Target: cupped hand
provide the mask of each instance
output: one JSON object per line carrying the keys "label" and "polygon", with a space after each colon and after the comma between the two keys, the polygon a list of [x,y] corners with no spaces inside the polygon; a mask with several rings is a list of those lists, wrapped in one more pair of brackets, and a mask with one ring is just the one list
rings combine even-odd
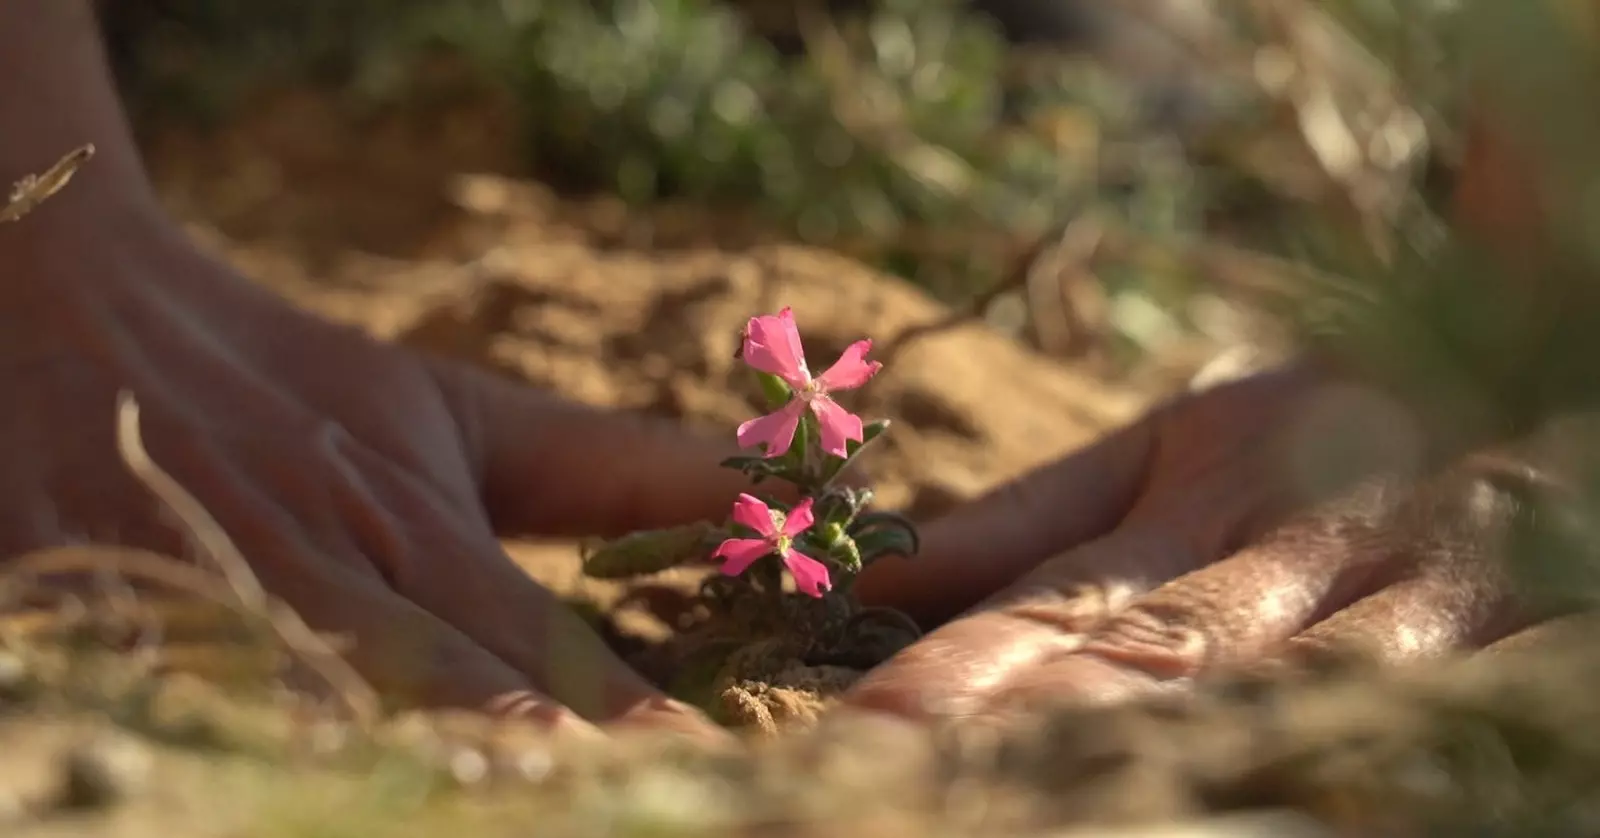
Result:
{"label": "cupped hand", "polygon": [[1406,410],[1379,395],[1304,365],[1268,372],[1174,400],[1139,422],[924,528],[925,556],[879,562],[857,586],[865,600],[904,608],[932,624],[965,611],[859,681],[847,703],[921,718],[995,716],[1043,703],[1105,702],[1185,687],[1206,674],[1349,645],[1396,663],[1491,644],[1528,625],[1495,553],[1519,506],[1520,484],[1536,483],[1517,458],[1478,457],[1441,471],[1427,467],[1439,457]]}
{"label": "cupped hand", "polygon": [[723,515],[742,486],[736,474],[715,468],[723,447],[637,418],[579,407],[463,366],[439,361],[306,315],[200,252],[165,221],[99,223],[79,217],[70,191],[18,224],[0,226],[1,366],[9,407],[0,418],[0,556],[82,541],[108,542],[190,556],[195,550],[118,458],[113,436],[119,391],[138,398],[144,443],[153,458],[203,504],[242,551],[265,589],[297,610],[311,628],[348,637],[350,663],[376,687],[406,704],[501,711],[563,727],[588,728],[589,722],[659,724],[705,733],[710,723],[663,696],[619,661],[584,623],[512,563],[495,537],[499,534],[602,535]]}

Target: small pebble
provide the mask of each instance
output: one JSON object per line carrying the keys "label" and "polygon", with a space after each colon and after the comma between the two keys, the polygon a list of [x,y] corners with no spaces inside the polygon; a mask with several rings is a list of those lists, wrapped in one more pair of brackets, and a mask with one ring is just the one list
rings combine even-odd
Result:
{"label": "small pebble", "polygon": [[27,699],[35,683],[25,659],[13,652],[0,650],[0,702],[19,702]]}
{"label": "small pebble", "polygon": [[61,759],[62,776],[56,806],[63,809],[95,809],[117,804],[143,789],[150,775],[153,759],[148,749],[140,743],[124,737],[104,735],[72,748]]}
{"label": "small pebble", "polygon": [[659,766],[653,766],[627,779],[617,795],[618,814],[623,822],[662,831],[687,831],[730,826],[739,820],[738,807],[731,801],[727,788],[710,779]]}
{"label": "small pebble", "polygon": [[490,762],[479,749],[468,747],[457,747],[452,752],[448,760],[448,769],[453,779],[462,786],[471,786],[481,783],[489,777]]}
{"label": "small pebble", "polygon": [[555,765],[554,757],[549,750],[538,747],[526,747],[517,750],[503,758],[509,769],[522,782],[539,783],[550,777],[554,771]]}

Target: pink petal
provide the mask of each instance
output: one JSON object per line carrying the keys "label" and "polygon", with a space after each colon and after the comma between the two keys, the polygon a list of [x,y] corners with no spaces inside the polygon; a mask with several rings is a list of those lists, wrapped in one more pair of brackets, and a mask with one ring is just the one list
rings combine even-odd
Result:
{"label": "pink petal", "polygon": [[777,536],[777,529],[773,520],[770,508],[761,500],[747,493],[741,493],[733,505],[732,518],[735,522],[744,525],[769,538]]}
{"label": "pink petal", "polygon": [[847,455],[846,440],[861,442],[865,436],[862,420],[824,395],[811,399],[811,409],[817,418],[820,446],[825,452],[842,457]]}
{"label": "pink petal", "polygon": [[713,554],[712,558],[725,558],[720,570],[724,575],[736,576],[742,573],[755,561],[773,552],[773,546],[768,541],[757,539],[730,539],[722,542]]}
{"label": "pink petal", "polygon": [[802,533],[814,523],[813,498],[806,498],[789,511],[782,529],[782,534],[792,538]]}
{"label": "pink petal", "polygon": [[872,343],[870,339],[864,339],[856,342],[847,347],[838,360],[816,379],[824,389],[830,391],[854,389],[863,385],[875,375],[882,367],[882,363],[877,361],[866,361],[865,356],[871,349]]}
{"label": "pink petal", "polygon": [[783,557],[784,563],[795,580],[797,589],[813,597],[820,597],[823,591],[832,589],[827,566],[821,562],[794,550],[789,550]]}
{"label": "pink petal", "polygon": [[778,411],[742,423],[737,429],[736,438],[740,448],[753,448],[762,443],[766,444],[765,457],[770,458],[783,455],[790,447],[806,403],[796,397]]}
{"label": "pink petal", "polygon": [[777,376],[796,389],[804,388],[810,383],[811,377],[806,364],[800,339],[791,308],[785,307],[778,315],[751,318],[748,323],[741,358],[752,367]]}

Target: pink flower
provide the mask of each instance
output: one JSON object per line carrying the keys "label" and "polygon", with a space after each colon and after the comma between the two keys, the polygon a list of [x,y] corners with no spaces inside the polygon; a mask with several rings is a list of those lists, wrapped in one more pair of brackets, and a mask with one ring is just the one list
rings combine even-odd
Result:
{"label": "pink flower", "polygon": [[861,387],[883,367],[880,362],[864,360],[872,345],[871,340],[861,340],[850,345],[830,368],[814,379],[809,372],[791,309],[786,306],[778,315],[751,318],[746,328],[742,357],[751,367],[778,377],[792,388],[796,396],[776,412],[744,422],[737,430],[737,442],[744,449],[766,443],[765,457],[778,457],[789,449],[803,413],[808,408],[817,418],[821,447],[825,452],[842,457],[847,455],[846,440],[861,442],[863,438],[863,421],[833,401],[829,393]]}
{"label": "pink flower", "polygon": [[734,538],[723,541],[713,554],[713,558],[725,558],[721,570],[725,575],[736,576],[743,572],[756,560],[774,553],[780,556],[802,592],[817,598],[831,586],[827,567],[822,563],[793,549],[793,539],[810,527],[814,520],[811,498],[802,501],[787,514],[773,510],[760,500],[748,494],[741,494],[735,503],[732,514],[733,520],[758,532],[763,537],[755,539]]}

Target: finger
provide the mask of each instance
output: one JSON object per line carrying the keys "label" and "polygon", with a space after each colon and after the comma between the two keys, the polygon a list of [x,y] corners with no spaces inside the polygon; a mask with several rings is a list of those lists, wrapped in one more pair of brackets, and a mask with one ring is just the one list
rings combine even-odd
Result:
{"label": "finger", "polygon": [[[1222,550],[1244,538],[1259,520],[1249,499],[1223,498],[1210,521],[1191,516],[1174,523],[1156,514],[1035,566],[1010,585],[987,597],[971,615],[944,625],[865,676],[846,700],[855,705],[919,718],[965,716],[982,712],[1021,675],[1081,648],[1093,630],[1141,594],[1218,558]],[[1134,451],[1148,458],[1153,441],[1139,428],[1131,429],[1121,452],[1110,446],[1111,473],[1142,473],[1143,467],[1128,469]],[[999,551],[982,544],[969,544],[970,556],[1009,556],[1008,548],[1023,554],[1047,547],[1043,542],[1018,544],[1014,534],[1009,541],[999,528],[989,535]],[[1059,517],[1050,507],[1034,507],[1009,522],[1009,528],[1025,533]],[[1011,576],[1028,564],[1003,559]],[[1086,494],[1098,484],[1087,479],[1080,485]],[[1128,505],[1122,497],[1101,512]],[[1113,498],[1123,486],[1107,486]],[[998,510],[990,513],[1003,520],[1008,513]],[[961,582],[978,583],[968,575]]]}
{"label": "finger", "polygon": [[1586,612],[1566,615],[1540,622],[1510,633],[1485,647],[1483,653],[1494,655],[1509,653],[1516,654],[1531,652],[1581,650],[1591,647],[1595,637],[1600,636],[1600,613]]}
{"label": "finger", "polygon": [[[1186,548],[1160,529],[1139,528],[1120,531],[1049,561],[1016,586],[1002,591],[972,614],[943,625],[864,676],[844,698],[848,705],[916,718],[957,718],[981,713],[993,696],[1007,688],[1018,674],[1080,647],[1094,627],[1151,585],[1147,570],[1168,567],[1174,576],[1197,559],[1181,557]],[[1118,567],[1120,563],[1129,573],[1102,573],[1101,569]]]}
{"label": "finger", "polygon": [[1482,648],[1512,630],[1516,616],[1515,603],[1505,578],[1481,563],[1466,567],[1435,567],[1417,576],[1385,589],[1342,610],[1289,641],[1284,657],[1291,660],[1351,649],[1376,662],[1397,665],[1435,658],[1457,651]]}
{"label": "finger", "polygon": [[464,519],[420,482],[347,437],[340,438],[338,451],[349,467],[341,474],[345,497],[338,503],[366,536],[366,548],[380,559],[395,590],[455,627],[520,672],[556,700],[591,720],[635,724],[647,723],[703,733],[714,726],[686,705],[670,700],[619,659],[581,618],[514,564],[485,525]]}
{"label": "finger", "polygon": [[1522,508],[1521,496],[1508,489],[1507,474],[1494,477],[1471,467],[1424,488],[1407,511],[1420,530],[1406,546],[1418,557],[1410,573],[1381,590],[1329,616],[1290,641],[1285,657],[1312,656],[1336,649],[1356,649],[1379,663],[1404,664],[1465,649],[1480,649],[1525,626],[1527,617],[1517,598],[1502,552],[1509,534]]}
{"label": "finger", "polygon": [[1486,472],[1471,466],[1442,475],[1396,504],[1399,487],[1393,479],[1370,482],[1353,494],[1289,523],[1257,546],[1166,585],[1102,625],[1075,653],[1031,668],[996,700],[996,712],[1051,702],[1119,700],[1141,692],[1178,687],[1200,675],[1276,657],[1319,655],[1353,646],[1384,662],[1401,663],[1491,641],[1512,627],[1515,611],[1509,582],[1496,555],[1518,510],[1517,498]]}
{"label": "finger", "polygon": [[[1109,550],[1096,550],[1054,564],[1069,586],[1100,578],[1165,580],[1192,567],[1191,560],[1215,558],[1273,522],[1268,510],[1285,502],[1274,466],[1279,447],[1272,432],[1312,392],[1320,377],[1315,369],[1298,363],[1180,396],[1092,447],[1006,487],[925,529],[926,554],[913,560],[886,559],[873,563],[856,587],[864,600],[897,606],[926,622],[938,621],[988,595],[1064,549],[1089,542],[1118,526],[1166,527],[1188,545],[1179,551],[1142,551],[1135,554],[1156,564],[1138,568]],[[1085,564],[1090,555],[1102,557],[1101,569]]]}
{"label": "finger", "polygon": [[669,422],[638,414],[602,410],[573,403],[466,365],[429,360],[461,428],[469,456],[481,481],[483,499],[494,526],[504,534],[611,535],[702,520],[723,520],[738,493],[750,489],[747,477],[717,464],[739,451],[731,444],[693,434]]}
{"label": "finger", "polygon": [[976,714],[1042,702],[1115,700],[1134,692],[1169,687],[1220,661],[1244,659],[1279,644],[1336,605],[1358,597],[1371,571],[1395,549],[1378,534],[1376,518],[1393,505],[1391,482],[1375,481],[1362,490],[1275,531],[1255,546],[1215,565],[1212,561],[1227,544],[1249,536],[1250,518],[1242,506],[1231,527],[1207,522],[1202,536],[1169,526],[1135,526],[1052,560],[990,599],[979,613],[941,628],[872,673],[857,688],[853,701],[908,715]]}
{"label": "finger", "polygon": [[1484,642],[1506,627],[1512,613],[1508,582],[1492,557],[1515,513],[1515,500],[1472,472],[1449,474],[1396,505],[1397,486],[1393,480],[1373,481],[1354,494],[1288,524],[1255,547],[1165,585],[1100,626],[1075,652],[1031,667],[996,699],[993,712],[1008,712],[1042,703],[1113,701],[1163,689],[1181,688],[1197,676],[1279,655],[1311,655],[1355,645],[1395,663]]}
{"label": "finger", "polygon": [[[1009,713],[1042,704],[1113,702],[1143,693],[1182,688],[1204,669],[1251,657],[1276,647],[1335,603],[1354,600],[1392,546],[1373,534],[1373,516],[1389,504],[1383,484],[1376,484],[1337,504],[1284,526],[1251,548],[1153,587],[1146,580],[1132,579],[1121,607],[1112,607],[1088,625],[1073,625],[1061,617],[1072,602],[1052,601],[1004,605],[1002,610],[1014,613],[1025,606],[1075,639],[1017,669],[989,689],[981,710],[986,713]],[[1174,548],[1166,556],[1183,555]]]}
{"label": "finger", "polygon": [[[1372,590],[1376,573],[1405,546],[1384,524],[1397,490],[1391,482],[1368,483],[1362,489],[1279,528],[1259,542],[1226,559],[1181,576],[1143,596],[1099,626],[1080,651],[1135,668],[1161,679],[1192,678],[1203,670],[1232,665],[1263,655],[1320,618]],[[1046,669],[1031,674],[1018,691],[1058,689],[1064,686]]]}
{"label": "finger", "polygon": [[[344,654],[349,663],[380,692],[403,703],[427,707],[489,711],[530,719],[556,729],[583,730],[590,727],[570,711],[540,694],[526,677],[466,635],[389,589],[367,560],[333,530],[324,530],[314,540],[297,518],[205,448],[187,446],[169,459],[169,470],[183,482],[209,487],[201,500],[229,538],[245,553],[257,578],[267,590],[290,605],[313,630],[345,636],[353,641]],[[301,502],[322,500],[316,493],[298,498]],[[311,485],[299,487],[315,493]]]}
{"label": "finger", "polygon": [[853,589],[865,604],[898,608],[927,625],[941,621],[1005,586],[1066,545],[1087,543],[1109,531],[1130,507],[1144,477],[1145,466],[1152,444],[1151,423],[1142,421],[1119,430],[1086,449],[1002,487],[921,529],[922,554],[912,558],[886,557],[871,564],[856,581]]}

